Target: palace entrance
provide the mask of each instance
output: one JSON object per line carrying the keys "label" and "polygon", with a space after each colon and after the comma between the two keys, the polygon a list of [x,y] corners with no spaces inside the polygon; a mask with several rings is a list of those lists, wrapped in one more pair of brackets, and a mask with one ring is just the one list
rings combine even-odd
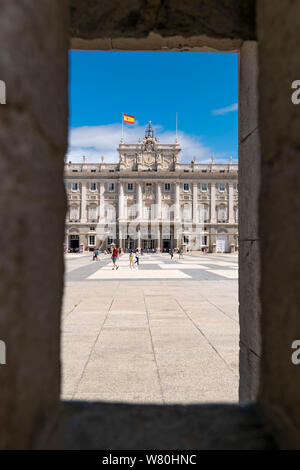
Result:
{"label": "palace entrance", "polygon": [[79,250],[79,235],[70,235],[69,238],[69,250],[72,252],[78,252]]}

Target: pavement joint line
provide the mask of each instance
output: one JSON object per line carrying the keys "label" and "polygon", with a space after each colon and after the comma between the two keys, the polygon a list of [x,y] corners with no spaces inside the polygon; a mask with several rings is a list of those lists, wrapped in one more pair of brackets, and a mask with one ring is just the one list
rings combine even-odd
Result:
{"label": "pavement joint line", "polygon": [[151,345],[153,353],[156,366],[156,371],[157,373],[160,390],[162,401],[164,405],[166,402],[162,385],[160,373],[155,350],[152,334],[149,318],[149,313],[148,308],[146,302],[145,296],[144,294],[143,298],[146,312],[148,325],[149,333],[150,335]]}
{"label": "pavement joint line", "polygon": [[179,306],[193,324],[196,329],[198,330],[218,356],[226,365],[229,370],[233,373],[235,377],[239,378],[238,374],[236,374],[234,370],[227,362],[219,352],[216,348],[207,337],[201,329],[194,321],[190,316],[183,308],[175,296],[174,298],[176,302],[177,302]]}
{"label": "pavement joint line", "polygon": [[239,321],[233,318],[225,312],[219,307],[216,305],[211,301],[207,298],[207,301],[216,308],[224,315],[239,325]]}
{"label": "pavement joint line", "polygon": [[96,344],[104,327],[105,323],[107,319],[113,303],[115,299],[115,297],[114,295],[111,302],[105,317],[102,323],[98,334],[91,348],[90,352],[82,370],[82,372],[75,387],[74,386],[74,391],[72,397],[73,400],[78,390],[80,383],[82,379],[87,366],[90,360]]}

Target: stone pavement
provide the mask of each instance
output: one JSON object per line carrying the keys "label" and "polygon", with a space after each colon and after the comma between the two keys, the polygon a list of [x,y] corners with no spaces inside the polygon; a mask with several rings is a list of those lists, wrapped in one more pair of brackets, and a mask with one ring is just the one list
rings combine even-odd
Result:
{"label": "stone pavement", "polygon": [[238,346],[239,342],[237,260],[237,255],[200,254],[186,255],[182,261],[175,255],[172,261],[168,254],[141,256],[139,269],[129,270],[128,254],[121,255],[119,270],[113,272],[110,257],[101,255],[101,261],[91,261],[91,254],[66,255],[66,272],[62,330],[62,399],[98,400],[149,403],[236,402],[238,398]]}

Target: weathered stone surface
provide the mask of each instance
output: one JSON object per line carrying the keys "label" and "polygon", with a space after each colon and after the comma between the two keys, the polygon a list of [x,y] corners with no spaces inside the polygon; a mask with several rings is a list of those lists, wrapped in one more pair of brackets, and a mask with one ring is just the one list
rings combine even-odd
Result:
{"label": "weathered stone surface", "polygon": [[259,227],[258,204],[260,185],[260,154],[259,133],[257,128],[244,141],[239,144],[239,241],[257,240],[259,237]]}
{"label": "weathered stone surface", "polygon": [[282,448],[300,448],[300,379],[299,368],[291,363],[291,345],[294,339],[300,339],[300,291],[299,287],[300,271],[300,252],[299,248],[300,230],[300,206],[299,202],[300,184],[300,107],[291,103],[291,83],[300,77],[300,64],[297,52],[300,46],[300,2],[275,0],[271,2],[265,1],[258,2],[259,70],[259,116],[261,136],[262,173],[259,212],[260,221],[262,280],[261,286],[262,318],[262,344],[263,348],[261,378],[259,400],[265,410],[268,420],[273,422],[275,434],[279,443]]}
{"label": "weathered stone surface", "polygon": [[[274,443],[263,425],[255,406],[241,407],[234,405],[205,405],[201,406],[193,405],[188,406],[170,405],[135,405],[95,403],[91,404],[78,402],[63,405],[60,413],[52,424],[51,435],[43,434],[37,444],[37,448],[58,449],[107,449],[126,450],[134,449],[138,450],[149,449],[163,450],[184,449],[207,449],[211,450],[222,449],[274,449]],[[53,433],[54,428],[56,432],[55,437]]]}
{"label": "weathered stone surface", "polygon": [[[2,176],[0,191],[0,217],[6,228],[0,232],[0,241],[2,248],[0,255],[0,298],[0,334],[7,347],[7,364],[0,367],[0,448],[19,448],[30,447],[36,433],[45,423],[48,414],[56,405],[59,398],[59,325],[63,276],[62,249],[65,206],[65,198],[63,182],[63,159],[66,148],[67,134],[67,53],[68,41],[66,30],[68,24],[65,3],[58,0],[41,1],[38,8],[35,0],[29,0],[19,3],[3,0],[1,4],[0,29],[1,54],[0,59],[1,78],[7,83],[7,104],[0,107],[0,170]],[[47,240],[47,246],[43,246],[43,240]]]}
{"label": "weathered stone surface", "polygon": [[155,33],[163,37],[182,36],[182,37],[201,36],[224,39],[255,39],[255,0],[202,0],[197,2],[190,0],[183,2],[176,0],[169,1],[155,0],[130,0],[124,9],[124,3],[120,0],[104,0],[96,2],[92,0],[71,0],[71,37],[84,39],[109,38],[120,38],[124,37],[137,39],[147,37],[149,33]]}
{"label": "weathered stone surface", "polygon": [[239,262],[240,260],[239,272],[240,276],[239,281],[239,292],[240,308],[242,304],[243,310],[240,309],[240,341],[259,356],[261,353],[260,315],[261,311],[259,295],[260,277],[260,249],[258,241],[248,241],[242,243],[239,248]]}
{"label": "weathered stone surface", "polygon": [[239,363],[242,379],[239,384],[239,398],[241,403],[249,403],[249,401],[255,401],[258,392],[259,386],[259,380],[260,376],[258,372],[260,368],[260,357],[255,352],[251,350],[249,346],[244,344],[240,341],[240,346]]}
{"label": "weathered stone surface", "polygon": [[260,330],[260,305],[259,294],[260,272],[259,233],[258,202],[260,187],[260,150],[258,124],[257,67],[257,43],[246,41],[241,48],[239,66],[239,304],[240,332],[240,394],[240,401],[256,400],[258,385],[261,335]]}

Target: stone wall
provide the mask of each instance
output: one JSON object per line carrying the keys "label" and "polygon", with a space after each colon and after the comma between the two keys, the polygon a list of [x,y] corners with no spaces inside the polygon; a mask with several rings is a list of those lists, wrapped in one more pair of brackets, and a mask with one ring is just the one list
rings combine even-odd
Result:
{"label": "stone wall", "polygon": [[265,410],[268,421],[273,422],[275,434],[281,447],[300,447],[300,368],[291,363],[291,344],[296,339],[300,339],[300,291],[299,287],[300,271],[300,206],[299,202],[300,186],[300,106],[291,103],[291,83],[300,77],[300,64],[298,52],[300,45],[300,3],[290,0],[284,2],[277,0],[270,2],[266,0],[258,2],[259,74],[259,124],[261,132],[261,193],[259,205],[261,248],[261,269],[262,341],[263,348],[259,400]]}
{"label": "stone wall", "polygon": [[67,141],[67,75],[68,19],[64,1],[58,0],[44,1],[26,0],[21,2],[1,0],[0,37],[1,48],[0,61],[1,79],[7,83],[7,104],[0,107],[0,215],[5,229],[0,231],[0,335],[7,348],[7,364],[0,367],[0,448],[16,448],[31,447],[37,434],[51,414],[50,410],[57,406],[60,390],[59,359],[60,312],[63,282],[63,270],[62,249],[64,227],[65,197],[63,178],[64,157]]}
{"label": "stone wall", "polygon": [[260,302],[259,298],[260,266],[258,223],[258,201],[260,185],[260,152],[257,108],[258,104],[257,89],[257,44],[253,41],[245,41],[241,47],[239,65],[239,307],[240,329],[240,375],[239,394],[241,403],[256,399],[259,381],[259,365],[261,353],[260,320]]}
{"label": "stone wall", "polygon": [[[0,107],[0,157],[1,181],[0,214],[6,225],[0,233],[0,299],[0,333],[7,346],[7,364],[0,367],[0,448],[140,448],[146,441],[148,448],[218,448],[269,448],[273,445],[261,423],[261,412],[281,448],[300,448],[300,374],[290,361],[292,340],[300,338],[299,253],[300,206],[299,201],[300,107],[291,104],[291,81],[300,78],[300,64],[297,53],[299,42],[300,4],[293,0],[261,0],[258,4],[259,119],[256,126],[254,78],[257,74],[255,44],[251,40],[255,39],[252,2],[228,0],[198,2],[198,12],[193,2],[132,1],[125,14],[122,2],[73,1],[71,10],[73,43],[80,47],[143,49],[152,48],[200,48],[233,49],[241,46],[240,90],[246,90],[246,102],[240,97],[240,121],[241,185],[248,177],[254,186],[244,191],[239,204],[249,211],[241,231],[241,348],[241,397],[245,400],[255,396],[257,387],[257,358],[260,354],[259,325],[260,302],[262,314],[262,342],[261,377],[258,396],[259,408],[233,406],[157,407],[64,403],[59,402],[59,330],[63,277],[62,247],[66,204],[63,181],[63,169],[67,135],[67,83],[68,15],[67,4],[61,0],[22,1],[2,0],[0,22],[1,55],[0,60],[1,79],[7,83],[7,104]],[[262,163],[259,167],[258,126],[260,133]],[[261,268],[260,301],[257,295],[260,264]],[[260,183],[261,190],[257,220],[257,192]],[[47,246],[40,245],[47,238]]]}
{"label": "stone wall", "polygon": [[71,27],[72,47],[76,49],[84,49],[165,50],[178,49],[176,50],[202,49],[227,50],[238,49],[242,40],[255,40],[255,0],[197,0],[187,0],[183,2],[179,0],[131,0],[126,2],[126,9],[122,0],[103,0],[99,1],[91,0],[71,0]]}

